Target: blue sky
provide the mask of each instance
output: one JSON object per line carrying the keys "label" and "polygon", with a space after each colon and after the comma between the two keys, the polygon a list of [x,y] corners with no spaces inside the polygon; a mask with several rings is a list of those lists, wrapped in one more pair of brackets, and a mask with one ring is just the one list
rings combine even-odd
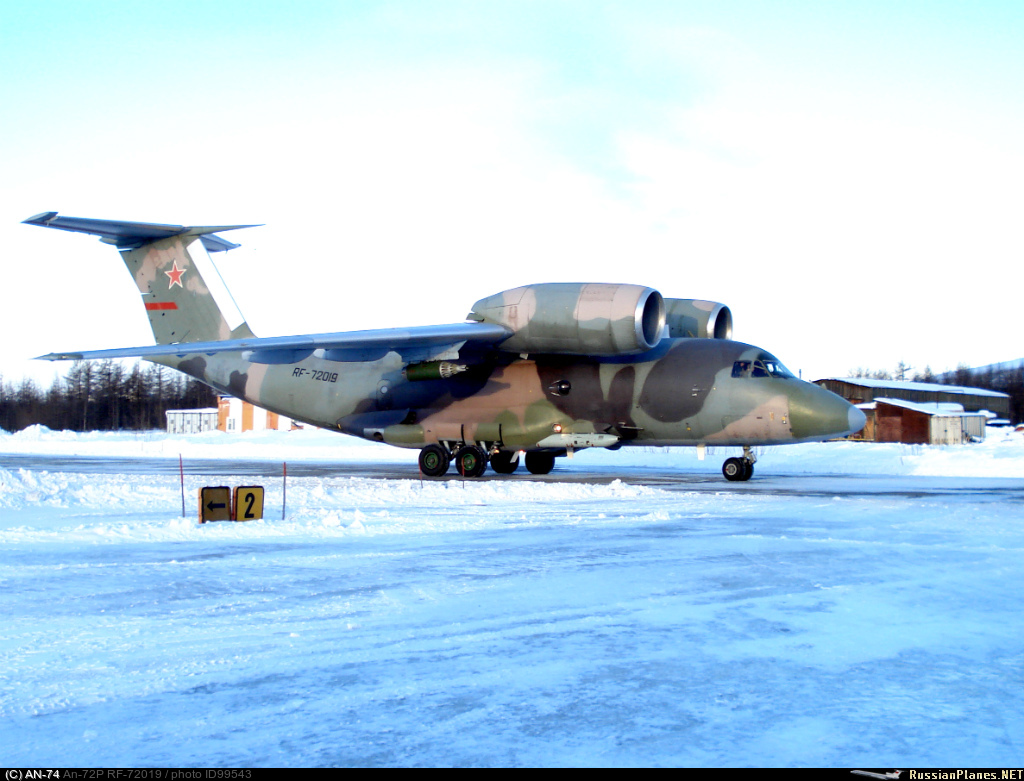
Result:
{"label": "blue sky", "polygon": [[25,359],[51,350],[147,344],[152,340],[133,285],[114,251],[90,238],[20,226],[20,220],[47,209],[78,216],[190,224],[265,223],[231,237],[244,245],[223,258],[220,267],[256,333],[269,335],[460,321],[476,299],[524,283],[570,280],[645,283],[672,297],[712,298],[733,308],[738,339],[766,347],[809,379],[863,366],[892,368],[898,360],[938,369],[1021,357],[1016,300],[1021,291],[1024,107],[1024,6],[1018,3],[726,3],[438,2],[415,3],[34,3],[7,12],[0,28],[0,237],[7,251],[0,371],[9,380],[53,370]]}

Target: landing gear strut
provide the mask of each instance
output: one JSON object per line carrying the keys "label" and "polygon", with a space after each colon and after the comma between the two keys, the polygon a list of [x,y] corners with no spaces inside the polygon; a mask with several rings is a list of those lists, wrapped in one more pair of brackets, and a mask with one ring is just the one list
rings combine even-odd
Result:
{"label": "landing gear strut", "polygon": [[742,458],[730,458],[725,461],[722,468],[723,474],[728,481],[746,481],[750,479],[754,470],[754,463],[756,459],[749,446],[743,446],[744,454]]}

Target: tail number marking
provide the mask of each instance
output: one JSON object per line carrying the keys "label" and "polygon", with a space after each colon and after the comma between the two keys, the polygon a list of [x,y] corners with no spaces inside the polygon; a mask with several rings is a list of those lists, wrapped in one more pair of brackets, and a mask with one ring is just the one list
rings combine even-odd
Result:
{"label": "tail number marking", "polygon": [[293,371],[293,377],[302,377],[308,374],[312,381],[318,381],[336,383],[338,379],[338,372],[329,372],[317,370],[312,370],[296,367]]}

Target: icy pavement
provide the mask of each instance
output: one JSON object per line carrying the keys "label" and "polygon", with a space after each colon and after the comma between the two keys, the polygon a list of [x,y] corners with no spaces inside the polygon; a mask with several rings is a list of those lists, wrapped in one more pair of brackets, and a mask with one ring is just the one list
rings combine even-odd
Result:
{"label": "icy pavement", "polygon": [[[1011,438],[976,448],[909,449],[843,444],[804,447],[798,460],[783,449],[765,454],[752,481],[738,490],[718,475],[721,458],[679,461],[695,490],[632,485],[628,476],[662,453],[579,454],[573,470],[619,458],[625,479],[602,484],[512,478],[479,482],[307,477],[289,481],[286,521],[276,486],[267,480],[267,521],[199,526],[182,512],[177,479],[163,475],[79,474],[4,469],[0,455],[0,615],[0,753],[6,765],[582,765],[994,766],[1019,764],[1024,748],[1024,618],[1022,614],[1024,531],[1024,446]],[[207,448],[209,438],[169,443],[163,435],[133,440],[36,432],[39,450],[115,455],[107,450],[138,447],[138,457]],[[0,451],[25,452],[31,435],[0,435]],[[252,458],[261,443],[213,440],[227,458],[236,446]],[[240,481],[189,477],[189,513],[199,485]],[[265,440],[268,459],[288,452],[291,440]],[[855,476],[867,461],[871,447],[876,477]]]}

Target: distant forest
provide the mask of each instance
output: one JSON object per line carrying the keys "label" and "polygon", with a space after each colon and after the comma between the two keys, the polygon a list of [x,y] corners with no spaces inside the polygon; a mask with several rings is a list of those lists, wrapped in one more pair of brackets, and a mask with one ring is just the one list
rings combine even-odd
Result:
{"label": "distant forest", "polygon": [[965,364],[960,364],[955,371],[934,374],[927,365],[923,371],[915,371],[901,360],[893,372],[860,368],[850,370],[849,376],[888,380],[923,382],[980,388],[1002,392],[1009,395],[1011,419],[1014,424],[1024,421],[1024,363],[1004,366],[990,366],[972,369]]}
{"label": "distant forest", "polygon": [[63,377],[57,377],[48,389],[43,389],[32,379],[24,379],[15,385],[0,378],[0,429],[13,432],[38,423],[55,430],[87,431],[94,430],[146,430],[166,428],[166,410],[217,407],[217,394],[213,389],[181,373],[156,364],[136,364],[130,368],[115,360],[93,362],[77,361]]}

